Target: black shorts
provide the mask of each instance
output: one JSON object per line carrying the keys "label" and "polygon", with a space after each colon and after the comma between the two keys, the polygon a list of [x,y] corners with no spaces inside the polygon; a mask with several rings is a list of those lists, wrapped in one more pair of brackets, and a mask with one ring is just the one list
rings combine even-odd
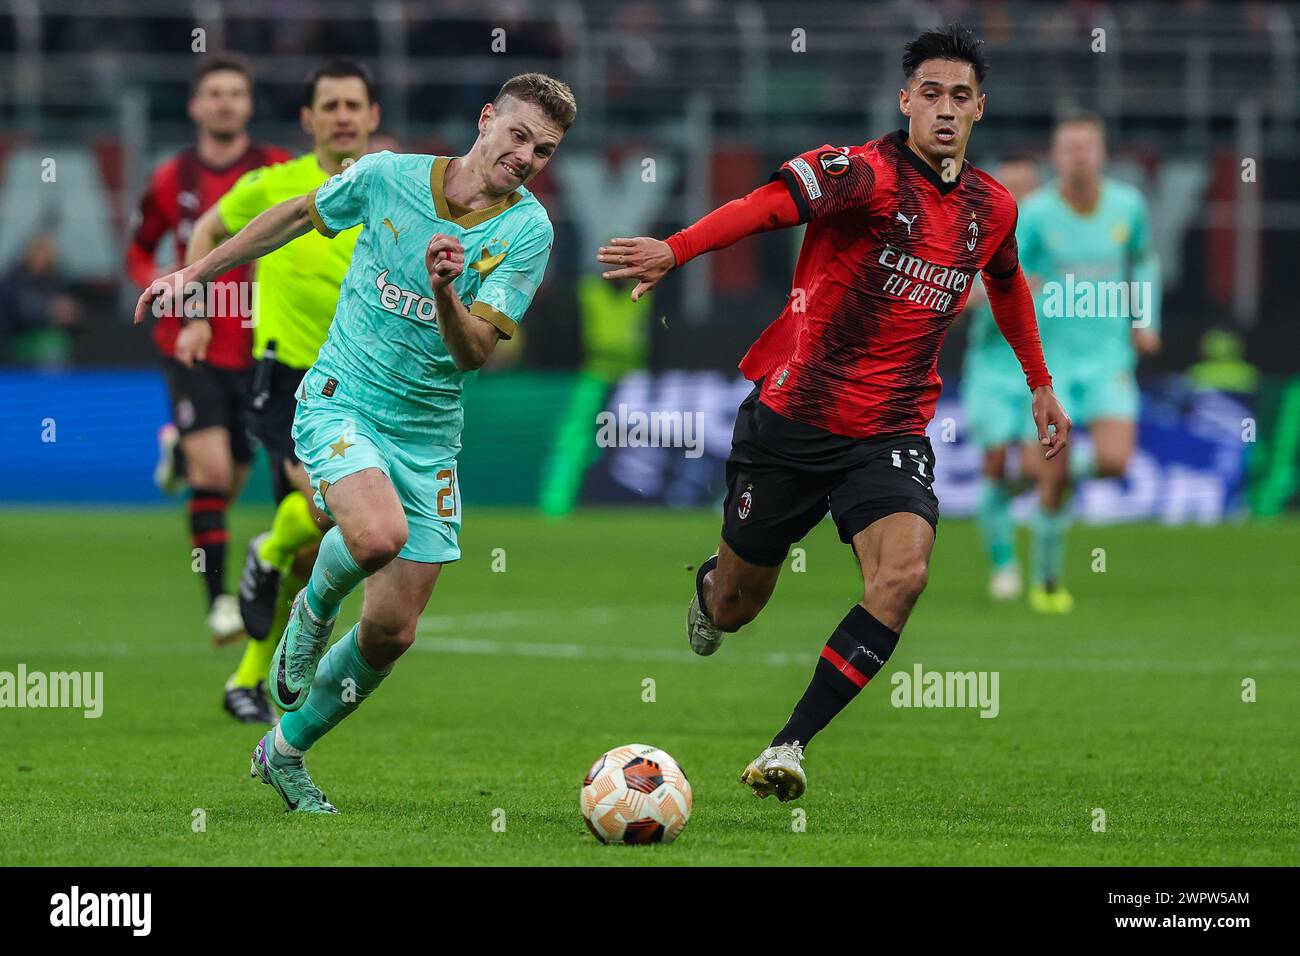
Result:
{"label": "black shorts", "polygon": [[728,491],[724,507],[722,538],[742,559],[756,565],[775,566],[784,562],[791,545],[799,541],[830,511],[843,543],[880,518],[898,512],[916,513],[937,529],[940,505],[932,489],[935,461],[932,447],[926,435],[905,434],[858,438],[843,436],[782,416],[759,401],[756,387],[740,406],[726,469]]}
{"label": "black shorts", "polygon": [[254,366],[249,385],[246,413],[251,433],[266,450],[271,466],[274,496],[278,504],[292,489],[284,477],[284,462],[298,462],[292,435],[292,429],[297,403],[297,391],[307,370],[294,368],[273,360],[263,359]]}
{"label": "black shorts", "polygon": [[252,462],[252,446],[247,429],[244,407],[249,374],[247,370],[232,370],[217,368],[199,360],[188,368],[172,357],[163,359],[163,371],[171,401],[173,421],[182,436],[213,427],[223,427],[228,431],[233,459],[241,465]]}

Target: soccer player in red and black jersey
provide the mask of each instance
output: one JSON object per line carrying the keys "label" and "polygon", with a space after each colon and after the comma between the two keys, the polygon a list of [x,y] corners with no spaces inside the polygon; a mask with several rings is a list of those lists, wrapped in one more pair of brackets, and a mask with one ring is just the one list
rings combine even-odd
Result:
{"label": "soccer player in red and black jersey", "polygon": [[[207,624],[215,640],[231,640],[243,631],[236,598],[225,591],[226,509],[246,480],[252,455],[242,411],[252,359],[249,317],[239,314],[240,295],[213,297],[213,304],[227,307],[207,316],[213,330],[210,344],[182,326],[182,320],[168,316],[157,321],[153,332],[163,363],[190,491],[188,507],[193,548],[201,553],[208,608]],[[134,223],[126,260],[129,276],[144,288],[161,274],[153,256],[164,236],[173,235],[177,263],[182,263],[194,222],[247,171],[291,158],[289,153],[277,147],[252,143],[245,128],[252,113],[251,70],[239,56],[217,56],[203,62],[195,76],[188,111],[198,130],[197,144],[162,164],[153,174]],[[249,267],[240,267],[221,277],[223,283],[247,283],[251,278]],[[227,291],[246,288],[231,284]]]}
{"label": "soccer player in red and black jersey", "polygon": [[964,160],[969,134],[984,112],[982,45],[964,28],[954,25],[922,35],[905,46],[900,107],[909,127],[855,147],[822,146],[788,161],[769,184],[715,211],[665,242],[651,238],[615,239],[598,251],[606,279],[636,278],[633,299],[697,255],[729,245],[747,235],[807,223],[788,305],[746,354],[739,367],[757,386],[740,407],[726,470],[728,486],[719,552],[700,567],[688,616],[688,636],[694,652],[708,656],[732,632],[754,619],[770,598],[787,551],[830,511],[843,541],[852,545],[863,573],[864,596],[839,623],[822,651],[811,682],[787,723],[740,778],[759,795],[795,800],[806,788],[802,749],[884,667],[925,584],[940,509],[932,489],[934,456],[925,432],[941,392],[936,357],[949,325],[962,310],[976,272],[981,272],[997,325],[1018,356],[1032,395],[1032,413],[1046,457],[1052,458],[1065,446],[1071,422],[1054,394],[1041,349],[1032,298],[1017,260],[1015,202],[1002,185]]}

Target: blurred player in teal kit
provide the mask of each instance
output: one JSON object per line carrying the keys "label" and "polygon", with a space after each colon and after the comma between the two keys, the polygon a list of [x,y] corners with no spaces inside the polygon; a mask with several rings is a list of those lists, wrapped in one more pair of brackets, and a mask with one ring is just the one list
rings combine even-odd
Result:
{"label": "blurred player in teal kit", "polygon": [[[1010,501],[1023,485],[1011,477],[1010,459],[1021,442],[1035,442],[1034,428],[1025,428],[1025,399],[1020,363],[997,326],[981,281],[972,291],[965,313],[970,322],[961,378],[961,396],[970,439],[984,454],[976,515],[978,527],[992,567],[990,594],[996,600],[1018,599],[1022,591],[1022,580],[1014,549],[1014,526],[1010,512]],[[1008,190],[1019,204],[1040,185],[1035,163],[1027,158],[1005,159],[992,169],[992,176]]]}
{"label": "blurred player in teal kit", "polygon": [[[1152,244],[1146,203],[1137,189],[1102,174],[1106,158],[1104,125],[1097,117],[1083,113],[1059,123],[1052,136],[1051,160],[1058,177],[1021,203],[1017,234],[1021,263],[1034,289],[1045,358],[1053,370],[1057,390],[1077,424],[1087,427],[1092,447],[1088,451],[1076,445],[1047,462],[1038,455],[1021,455],[1024,474],[1038,485],[1039,506],[1033,518],[1029,600],[1035,611],[1068,614],[1074,603],[1063,581],[1066,536],[1070,525],[1069,494],[1073,480],[1089,477],[1118,477],[1124,475],[1137,440],[1138,392],[1134,372],[1139,357],[1159,351],[1160,272]],[[980,497],[979,523],[995,568],[991,591],[996,596],[1013,596],[1018,590],[1012,545],[1013,529],[1009,513],[1011,490],[1003,467],[988,476]],[[996,433],[996,402],[970,394],[971,427],[979,442],[982,432],[1012,440]],[[978,354],[967,357],[968,367],[996,362],[996,358]],[[996,439],[981,445],[996,448]]]}
{"label": "blurred player in teal kit", "polygon": [[[298,596],[272,661],[268,684],[285,716],[255,747],[251,773],[275,789],[291,812],[338,812],[307,774],[303,754],[372,695],[415,639],[416,626],[444,564],[458,560],[461,510],[456,462],[463,424],[462,389],[502,338],[512,337],[542,280],[554,236],[546,210],[524,185],[546,167],[577,112],[568,86],[543,74],[523,74],[508,81],[478,116],[478,139],[465,155],[453,157],[382,152],[365,156],[310,193],[276,204],[181,273],[147,289],[137,306],[137,322],[155,303],[165,309],[168,286],[209,279],[234,264],[259,257],[314,229],[329,238],[362,224],[326,342],[298,390],[293,432],[296,454],[308,471],[318,507],[337,522],[324,536],[307,586]],[[343,599],[365,582],[360,622],[325,651]]]}

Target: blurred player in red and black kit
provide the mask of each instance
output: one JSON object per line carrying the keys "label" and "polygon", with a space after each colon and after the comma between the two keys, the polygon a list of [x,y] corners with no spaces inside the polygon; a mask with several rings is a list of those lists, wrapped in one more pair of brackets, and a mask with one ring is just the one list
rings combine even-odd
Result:
{"label": "blurred player in red and black kit", "polygon": [[[231,306],[207,316],[212,328],[211,342],[205,346],[174,317],[159,318],[154,329],[154,339],[161,353],[190,494],[188,506],[193,547],[201,552],[208,605],[207,625],[215,640],[229,640],[243,632],[237,599],[225,590],[226,510],[246,481],[252,455],[242,411],[252,359],[252,331],[247,318],[238,314],[239,295],[213,297],[218,304]],[[277,147],[251,143],[245,128],[252,113],[252,73],[241,57],[219,56],[204,61],[196,74],[187,112],[198,128],[197,144],[158,166],[142,199],[127,254],[128,273],[137,286],[146,287],[163,272],[154,261],[155,250],[166,233],[173,235],[177,263],[182,263],[194,222],[248,170],[288,160],[291,154]],[[240,267],[220,277],[219,283],[244,283],[251,279],[250,267]]]}
{"label": "blurred player in red and black kit", "polygon": [[634,299],[691,258],[760,232],[807,223],[788,306],[745,355],[739,367],[757,386],[740,407],[727,468],[728,487],[719,552],[701,566],[688,615],[688,638],[696,654],[713,654],[725,635],[753,620],[769,600],[791,544],[800,540],[830,511],[843,542],[852,544],[862,570],[865,595],[840,622],[822,651],[812,680],[785,727],[741,775],[757,795],[792,800],[804,793],[803,747],[884,667],[925,584],[940,509],[932,489],[934,456],[925,432],[941,389],[936,357],[949,326],[963,308],[976,272],[981,272],[997,325],[1015,352],[1026,376],[1040,443],[1050,459],[1064,447],[1071,422],[1054,394],[1041,347],[1032,298],[1019,265],[1015,235],[1017,205],[1002,185],[963,159],[973,125],[983,115],[985,62],[980,42],[959,25],[920,35],[905,46],[900,107],[909,127],[856,147],[822,146],[786,162],[769,184],[715,211],[665,242],[650,238],[614,239],[597,254],[608,279],[635,278]]}

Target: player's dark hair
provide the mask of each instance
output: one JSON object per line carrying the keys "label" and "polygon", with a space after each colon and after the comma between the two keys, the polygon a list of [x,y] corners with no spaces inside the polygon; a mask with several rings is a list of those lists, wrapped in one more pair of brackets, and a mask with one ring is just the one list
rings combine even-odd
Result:
{"label": "player's dark hair", "polygon": [[494,108],[498,108],[507,96],[523,102],[532,103],[540,108],[547,117],[567,132],[576,118],[576,100],[569,86],[561,81],[543,73],[524,73],[511,78],[502,87],[493,101]]}
{"label": "player's dark hair", "polygon": [[221,53],[207,56],[202,59],[193,76],[191,87],[191,95],[197,92],[200,85],[205,78],[213,73],[226,71],[238,73],[245,78],[251,89],[253,82],[251,63],[241,55],[233,53]]}
{"label": "player's dark hair", "polygon": [[1003,154],[998,160],[998,164],[1017,164],[1024,163],[1036,166],[1040,160],[1040,154],[1027,147],[1022,147]]}
{"label": "player's dark hair", "polygon": [[972,32],[960,24],[952,23],[938,30],[924,32],[904,46],[902,66],[905,77],[910,80],[923,62],[932,59],[944,59],[968,62],[972,66],[978,83],[982,83],[987,70],[987,63],[983,50],[983,41],[976,38]]}
{"label": "player's dark hair", "polygon": [[365,87],[368,101],[372,104],[377,102],[374,80],[368,70],[357,62],[347,58],[334,58],[315,68],[306,79],[304,89],[302,106],[309,108],[313,107],[317,84],[323,78],[343,78],[354,77],[362,80]]}

